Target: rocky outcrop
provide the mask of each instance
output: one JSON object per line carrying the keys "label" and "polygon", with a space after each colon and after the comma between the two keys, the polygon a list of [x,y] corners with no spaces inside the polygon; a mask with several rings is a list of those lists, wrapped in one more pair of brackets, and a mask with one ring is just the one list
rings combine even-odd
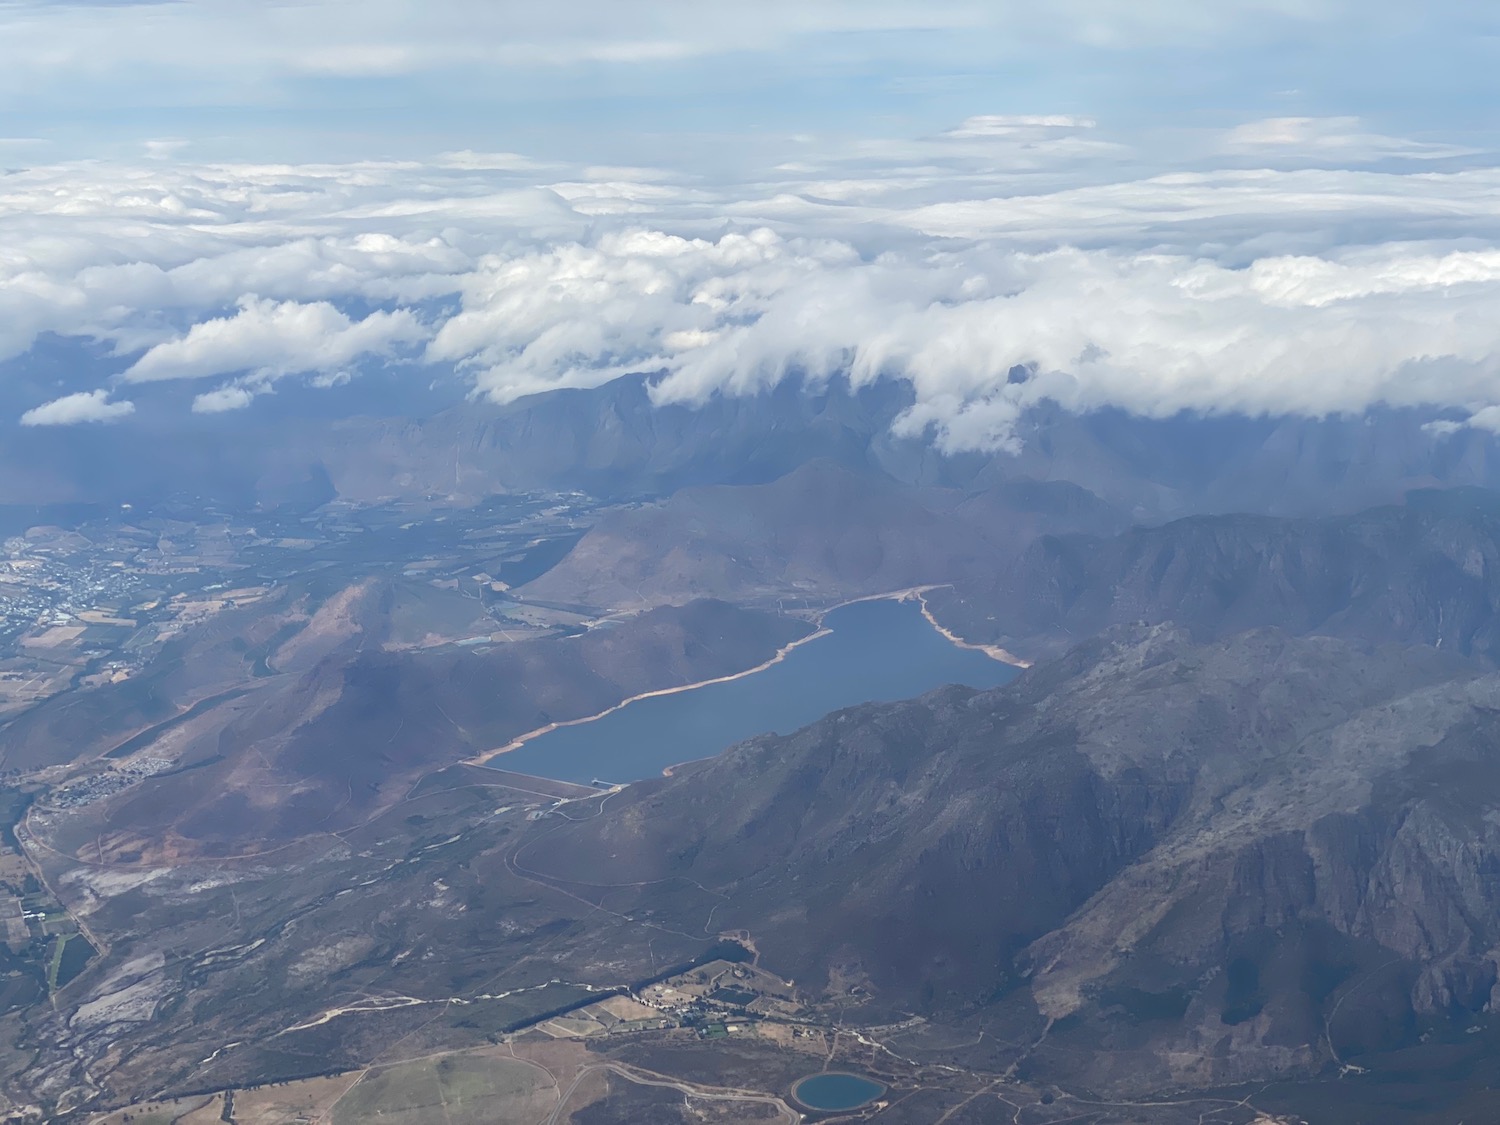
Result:
{"label": "rocky outcrop", "polygon": [[993,693],[950,689],[911,703],[843,711],[791,737],[760,739],[671,779],[632,787],[601,818],[555,830],[532,863],[557,877],[646,884],[638,909],[655,910],[652,889],[686,879],[723,898],[714,925],[751,930],[767,963],[840,992],[856,980],[864,1004],[954,1022],[1001,1018],[1045,1024],[1047,1046],[1026,1059],[1032,1075],[1121,1091],[1209,1085],[1295,1072],[1411,1039],[1425,1020],[1458,1018],[1488,1006],[1500,956],[1500,831],[1488,810],[1500,807],[1500,678],[1431,649],[1379,647],[1260,630],[1201,647],[1180,630],[1162,627],[1105,636]]}
{"label": "rocky outcrop", "polygon": [[1083,638],[1118,624],[1173,622],[1203,641],[1251,628],[1276,627],[1298,634],[1318,633],[1366,641],[1422,644],[1500,660],[1500,496],[1478,489],[1412,492],[1403,504],[1372,509],[1355,515],[1303,520],[1244,515],[1193,517],[1108,538],[1082,535],[1042,535],[1014,562],[997,566],[988,580],[934,593],[930,604],[941,619],[971,640],[994,641],[1031,657],[1056,654]]}

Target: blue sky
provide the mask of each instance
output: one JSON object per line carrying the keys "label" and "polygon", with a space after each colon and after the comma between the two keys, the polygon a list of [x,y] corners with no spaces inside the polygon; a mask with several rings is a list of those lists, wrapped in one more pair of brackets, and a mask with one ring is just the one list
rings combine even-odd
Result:
{"label": "blue sky", "polygon": [[170,3],[67,3],[8,0],[0,3],[0,131],[25,159],[118,155],[154,137],[187,138],[206,159],[288,159],[417,156],[453,148],[508,148],[575,160],[666,159],[683,138],[732,154],[748,137],[757,149],[791,133],[915,136],[980,113],[1091,115],[1120,133],[1226,125],[1266,116],[1360,116],[1381,131],[1487,145],[1493,141],[1491,75],[1496,61],[1495,16],[1474,3],[1216,2],[880,2],[770,0],[755,5],[589,0],[543,4],[529,0],[336,0],[320,3],[249,0],[174,0]]}

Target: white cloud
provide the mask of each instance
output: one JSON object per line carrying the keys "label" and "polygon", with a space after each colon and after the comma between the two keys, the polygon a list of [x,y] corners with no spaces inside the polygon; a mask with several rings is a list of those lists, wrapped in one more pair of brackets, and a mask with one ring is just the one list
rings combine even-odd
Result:
{"label": "white cloud", "polygon": [[73,425],[88,422],[114,422],[134,413],[135,407],[131,401],[111,402],[109,392],[101,389],[89,392],[74,393],[49,402],[25,412],[20,419],[21,424],[28,427]]}
{"label": "white cloud", "polygon": [[460,169],[482,171],[503,171],[524,172],[544,168],[544,164],[517,153],[503,152],[478,152],[471,150],[459,150],[441,154],[436,162],[439,166]]}
{"label": "white cloud", "polygon": [[1466,423],[1469,427],[1494,433],[1500,434],[1500,405],[1491,404],[1480,408],[1470,415]]}
{"label": "white cloud", "polygon": [[317,75],[328,75],[340,77],[362,77],[399,75],[422,69],[423,61],[420,55],[408,47],[396,44],[364,43],[348,43],[301,51],[291,57],[290,61],[294,69]]}
{"label": "white cloud", "polygon": [[630,183],[657,183],[673,181],[680,178],[673,173],[663,169],[631,166],[614,166],[602,165],[586,167],[583,171],[584,179],[594,181],[608,181]]}
{"label": "white cloud", "polygon": [[1293,168],[1285,171],[1269,169],[1193,170],[1063,187],[1057,191],[976,194],[911,208],[893,219],[925,235],[947,238],[1001,240],[1036,246],[1066,244],[1170,249],[1254,257],[1296,246],[1331,250],[1346,244],[1363,245],[1372,235],[1394,242],[1435,238],[1496,237],[1500,203],[1491,193],[1500,187],[1500,172],[1493,168],[1445,174],[1406,174],[1359,169]]}
{"label": "white cloud", "polygon": [[265,382],[291,374],[333,372],[366,357],[392,356],[402,346],[422,342],[429,332],[409,310],[378,311],[356,322],[327,302],[304,304],[293,301],[275,302],[247,296],[234,315],[207,320],[194,325],[187,333],[151,347],[123,375],[128,382],[207,377],[249,371]]}
{"label": "white cloud", "polygon": [[254,401],[255,393],[247,387],[239,385],[231,385],[195,396],[191,409],[195,414],[218,414],[246,408]]}
{"label": "white cloud", "polygon": [[529,0],[449,0],[437,5],[402,0],[328,0],[265,4],[252,0],[92,6],[82,21],[75,6],[39,0],[12,0],[0,7],[0,86],[22,94],[41,80],[106,80],[121,73],[136,83],[188,75],[242,101],[263,98],[279,83],[302,76],[365,79],[468,69],[568,67],[590,63],[645,67],[684,58],[784,50],[841,33],[953,33],[974,41],[1025,47],[1047,42],[1078,42],[1109,47],[1195,43],[1270,33],[1278,24],[1330,19],[1359,8],[1343,1],[1225,0],[1212,4],[1107,0],[1063,0],[1043,6],[1024,0],[828,0],[762,0],[756,5],[705,4],[682,0],[575,0],[567,4],[539,4]]}
{"label": "white cloud", "polygon": [[[822,379],[846,372],[857,382],[896,377],[911,382],[918,400],[906,423],[914,431],[932,427],[944,448],[1007,447],[1023,411],[1045,400],[1079,411],[1114,405],[1155,417],[1182,411],[1325,414],[1386,404],[1462,406],[1500,395],[1500,254],[1488,250],[1425,255],[1403,245],[1337,259],[1308,256],[1265,257],[1246,270],[1187,255],[1060,249],[1033,255],[983,248],[862,258],[844,243],[787,239],[765,229],[711,240],[673,238],[646,229],[484,264],[464,292],[464,308],[433,338],[432,358],[471,364],[480,389],[502,400],[552,387],[595,384],[626,370],[663,371],[658,400],[696,401],[717,392],[751,392],[793,375]],[[1034,377],[1014,385],[1007,376],[1018,364],[1034,367]]]}
{"label": "white cloud", "polygon": [[187,147],[191,143],[184,138],[158,138],[146,140],[143,144],[146,156],[155,159],[169,159]]}
{"label": "white cloud", "polygon": [[[219,386],[194,402],[198,413],[240,408],[281,378],[335,386],[368,363],[427,362],[458,367],[479,393],[501,400],[554,387],[595,385],[623,372],[659,372],[658,398],[694,401],[715,393],[750,392],[789,377],[907,380],[918,403],[903,424],[951,448],[1011,446],[1024,411],[1045,400],[1079,411],[1109,405],[1156,416],[1180,410],[1319,413],[1421,403],[1486,424],[1500,384],[1500,170],[1176,167],[1142,174],[1031,138],[1106,132],[1069,116],[972,118],[949,135],[916,142],[857,145],[754,181],[717,183],[680,173],[546,166],[512,154],[450,154],[435,161],[285,166],[160,163],[60,165],[0,177],[0,357],[20,354],[43,332],[95,338],[116,349],[125,382],[213,378]],[[1300,137],[1309,127],[1260,124],[1241,137]],[[1028,150],[1043,171],[1016,170],[1008,150]],[[1036,371],[1021,384],[1006,377],[1018,363]],[[91,407],[121,411],[100,392]]]}
{"label": "white cloud", "polygon": [[958,126],[945,132],[944,136],[960,139],[983,137],[1007,137],[1059,130],[1094,129],[1097,124],[1095,119],[1070,115],[981,115],[968,118]]}
{"label": "white cloud", "polygon": [[1313,157],[1336,165],[1353,162],[1370,162],[1388,159],[1433,160],[1478,154],[1479,149],[1389,136],[1366,131],[1358,117],[1278,117],[1249,122],[1233,128],[1224,137],[1223,150],[1229,153],[1261,156],[1290,155]]}

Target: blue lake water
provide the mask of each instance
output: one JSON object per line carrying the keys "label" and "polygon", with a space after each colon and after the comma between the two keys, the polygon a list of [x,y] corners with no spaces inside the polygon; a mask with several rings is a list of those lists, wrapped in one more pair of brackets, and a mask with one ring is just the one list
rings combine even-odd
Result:
{"label": "blue lake water", "polygon": [[865,1105],[885,1092],[886,1087],[878,1082],[856,1075],[840,1073],[826,1073],[812,1076],[801,1080],[793,1087],[793,1097],[808,1109],[828,1111],[853,1109]]}
{"label": "blue lake water", "polygon": [[736,680],[636,702],[598,720],[554,730],[492,760],[494,767],[562,780],[626,782],[660,774],[667,767],[715,754],[740,741],[767,732],[789,733],[835,710],[867,702],[906,699],[951,683],[987,689],[1010,681],[1018,670],[977,651],[957,647],[932,628],[916,603],[879,600],[857,603],[832,611],[823,621],[830,634],[798,647],[778,664]]}

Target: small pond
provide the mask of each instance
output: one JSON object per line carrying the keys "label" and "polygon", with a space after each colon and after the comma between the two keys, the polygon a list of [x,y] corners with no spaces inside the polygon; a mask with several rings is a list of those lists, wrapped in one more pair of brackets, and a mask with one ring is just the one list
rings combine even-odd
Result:
{"label": "small pond", "polygon": [[871,1079],[849,1073],[823,1073],[802,1079],[793,1086],[792,1093],[795,1100],[805,1108],[821,1111],[839,1111],[859,1108],[873,1101],[885,1092],[886,1086]]}

